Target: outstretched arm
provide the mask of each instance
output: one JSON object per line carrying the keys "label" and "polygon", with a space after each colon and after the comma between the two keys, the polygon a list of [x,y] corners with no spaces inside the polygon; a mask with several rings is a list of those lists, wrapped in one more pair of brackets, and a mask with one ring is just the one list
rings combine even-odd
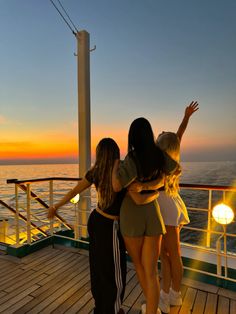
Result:
{"label": "outstretched arm", "polygon": [[90,186],[91,186],[91,183],[85,178],[83,178],[83,179],[79,181],[77,185],[64,196],[59,202],[54,205],[49,207],[48,212],[48,218],[51,219],[55,216],[57,209],[64,205],[72,199],[77,194],[82,192]]}
{"label": "outstretched arm", "polygon": [[192,101],[189,106],[186,107],[184,117],[178,129],[177,133],[176,133],[180,141],[181,141],[183,134],[185,131],[187,127],[189,120],[190,116],[196,111],[199,109],[199,106],[197,101]]}

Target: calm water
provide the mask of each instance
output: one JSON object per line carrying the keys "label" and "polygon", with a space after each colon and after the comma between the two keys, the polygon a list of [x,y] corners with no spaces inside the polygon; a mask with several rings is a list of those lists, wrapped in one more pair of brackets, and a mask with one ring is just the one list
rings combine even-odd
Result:
{"label": "calm water", "polygon": [[[15,207],[14,190],[14,184],[6,184],[6,180],[14,178],[19,179],[28,179],[48,177],[78,177],[78,164],[51,164],[49,165],[18,165],[0,166],[0,199],[4,200],[10,205]],[[181,183],[202,184],[232,186],[236,186],[236,162],[182,162],[182,171]],[[186,190],[181,192],[183,198],[188,207],[208,208],[208,191],[192,191]],[[206,227],[207,215],[204,213],[189,212],[191,222],[190,226]],[[56,190],[55,201],[59,198],[75,185],[75,183],[59,181],[55,183],[54,188]],[[45,202],[48,202],[48,183],[32,184],[32,190],[38,194]],[[183,241],[201,243],[202,239],[202,234],[191,232],[185,232],[183,229],[181,237]],[[226,193],[226,199],[236,210],[236,193]],[[213,192],[213,204],[222,199],[222,192]],[[229,246],[231,250],[236,251],[236,239],[229,239]],[[9,214],[7,210],[0,206],[0,218],[7,217]],[[236,233],[236,223],[232,223],[227,230],[232,233]],[[92,188],[92,206],[96,205],[96,193]],[[71,207],[63,213],[70,221],[70,215]],[[216,226],[220,231],[221,226]]]}

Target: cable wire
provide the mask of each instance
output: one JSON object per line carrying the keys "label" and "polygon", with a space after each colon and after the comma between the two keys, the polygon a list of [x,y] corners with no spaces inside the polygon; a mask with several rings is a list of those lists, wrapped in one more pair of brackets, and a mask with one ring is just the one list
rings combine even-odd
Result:
{"label": "cable wire", "polygon": [[76,31],[78,32],[78,29],[77,28],[71,19],[69,15],[65,9],[60,1],[61,0],[57,0],[64,12],[73,26]]}
{"label": "cable wire", "polygon": [[54,0],[50,0],[50,1],[58,12],[64,21],[70,29],[72,31],[73,35],[77,36],[76,35],[76,33],[68,22],[58,8],[53,1]]}

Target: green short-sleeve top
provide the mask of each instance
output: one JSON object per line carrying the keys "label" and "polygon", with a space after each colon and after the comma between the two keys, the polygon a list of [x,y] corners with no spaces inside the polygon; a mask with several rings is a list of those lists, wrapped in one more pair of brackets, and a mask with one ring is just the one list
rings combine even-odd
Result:
{"label": "green short-sleeve top", "polygon": [[[135,158],[133,153],[128,153],[123,161],[121,161],[118,170],[118,178],[122,187],[126,187],[132,183],[135,179],[139,179],[138,176],[138,172],[137,167],[135,162]],[[178,166],[178,165],[179,164],[169,157],[169,155],[164,152],[163,153],[165,162],[163,172],[168,175],[175,171]],[[150,179],[145,180],[145,181],[149,181],[157,178],[158,177],[153,177]]]}

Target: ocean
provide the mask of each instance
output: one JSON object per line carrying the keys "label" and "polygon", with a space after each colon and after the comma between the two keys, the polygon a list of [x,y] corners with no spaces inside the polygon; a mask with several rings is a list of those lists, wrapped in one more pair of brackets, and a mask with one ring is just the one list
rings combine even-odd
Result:
{"label": "ocean", "polygon": [[[0,165],[0,199],[4,201],[13,207],[15,206],[14,188],[14,184],[7,184],[6,179],[34,179],[52,177],[67,177],[74,178],[78,177],[79,167],[77,164],[41,164],[39,165]],[[180,183],[184,183],[210,185],[231,186],[236,186],[236,161],[221,161],[219,162],[181,162],[182,174]],[[182,190],[180,194],[188,207],[208,208],[208,191],[200,191]],[[190,221],[189,226],[205,228],[207,220],[207,213],[201,212],[189,211]],[[191,231],[181,230],[181,240],[186,242],[202,244],[204,233]],[[70,189],[75,185],[75,182],[60,181],[55,183],[54,189],[56,189],[55,198],[55,202],[59,199]],[[48,183],[32,184],[32,190],[46,202],[48,202]],[[226,200],[233,208],[236,215],[236,193],[227,192],[226,195]],[[228,243],[230,250],[236,252],[236,238],[229,238]],[[0,219],[7,218],[10,212],[0,205]],[[69,204],[63,214],[70,222],[70,213],[75,209]],[[213,192],[213,204],[217,203],[222,197],[222,192]],[[92,187],[91,194],[91,200],[92,208],[96,206],[96,191]],[[227,231],[236,234],[236,221],[227,226]],[[216,225],[216,230],[219,230],[223,227]]]}

